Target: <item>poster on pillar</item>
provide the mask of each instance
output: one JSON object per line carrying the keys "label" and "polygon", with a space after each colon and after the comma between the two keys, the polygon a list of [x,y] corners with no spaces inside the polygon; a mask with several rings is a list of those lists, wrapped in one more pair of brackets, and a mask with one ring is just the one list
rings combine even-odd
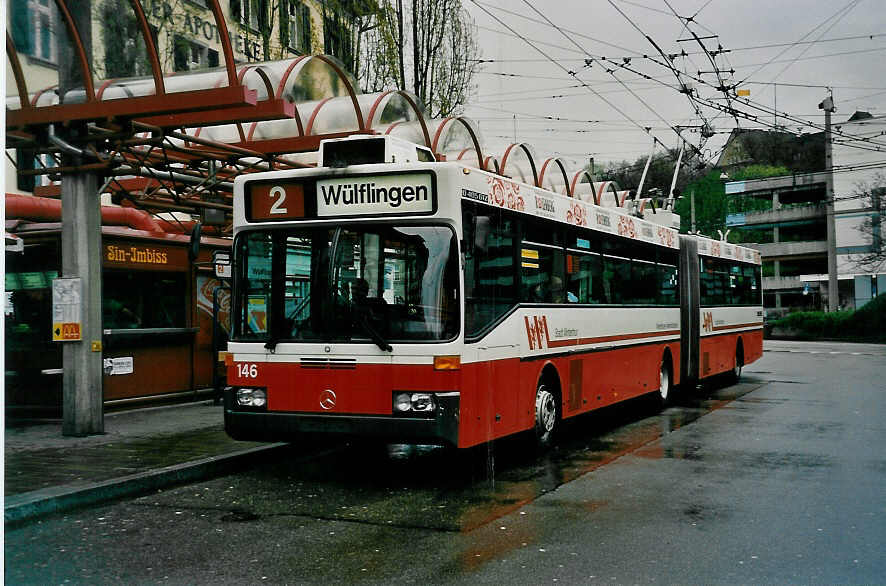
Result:
{"label": "poster on pillar", "polygon": [[52,340],[65,342],[72,341],[80,341],[82,337],[81,316],[81,308],[82,286],[80,278],[59,278],[52,281],[52,310],[53,314],[52,327]]}

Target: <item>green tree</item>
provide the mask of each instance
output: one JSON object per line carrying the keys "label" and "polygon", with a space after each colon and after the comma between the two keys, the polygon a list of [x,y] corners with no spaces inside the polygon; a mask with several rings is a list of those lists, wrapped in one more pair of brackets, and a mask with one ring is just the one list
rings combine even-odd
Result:
{"label": "green tree", "polygon": [[[790,170],[785,167],[766,165],[752,165],[742,169],[735,170],[728,179],[721,179],[722,170],[718,168],[711,169],[707,173],[688,184],[683,192],[683,198],[679,200],[675,206],[675,212],[681,216],[681,232],[687,233],[691,231],[691,200],[694,193],[696,222],[696,231],[710,237],[718,237],[718,230],[726,231],[726,217],[728,213],[728,199],[725,192],[725,182],[755,179],[786,175],[790,175]],[[741,242],[741,234],[733,231],[728,239],[732,242]]]}
{"label": "green tree", "polygon": [[[654,154],[645,179],[641,196],[646,198],[655,193],[665,198],[669,193],[676,163],[679,153],[675,148],[668,151]],[[600,177],[603,181],[616,181],[621,189],[627,189],[634,190],[638,189],[648,157],[644,156],[637,159],[632,163],[628,161],[605,165]],[[674,190],[682,191],[688,183],[698,176],[700,164],[694,157],[684,153]]]}

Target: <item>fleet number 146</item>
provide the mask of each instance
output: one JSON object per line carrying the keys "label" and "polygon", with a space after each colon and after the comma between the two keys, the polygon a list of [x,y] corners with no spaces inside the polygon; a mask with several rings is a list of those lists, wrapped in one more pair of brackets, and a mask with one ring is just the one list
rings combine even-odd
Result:
{"label": "fleet number 146", "polygon": [[257,378],[257,365],[248,363],[237,363],[238,376],[245,378]]}

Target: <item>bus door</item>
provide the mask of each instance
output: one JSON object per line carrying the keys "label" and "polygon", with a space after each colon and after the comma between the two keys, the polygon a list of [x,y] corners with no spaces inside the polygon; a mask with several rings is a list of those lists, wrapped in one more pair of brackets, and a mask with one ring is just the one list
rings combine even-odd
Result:
{"label": "bus door", "polygon": [[699,279],[699,262],[697,242],[696,237],[680,235],[679,275],[681,294],[680,298],[681,318],[681,344],[680,361],[681,383],[695,384],[699,377],[700,298]]}
{"label": "bus door", "polygon": [[516,256],[516,223],[514,218],[497,209],[465,203],[463,216],[465,241],[465,336],[467,347],[476,357],[471,391],[466,397],[477,409],[472,431],[486,440],[519,430],[522,398],[521,364],[519,358],[519,333],[505,329],[516,321],[506,317],[516,306],[518,298]]}

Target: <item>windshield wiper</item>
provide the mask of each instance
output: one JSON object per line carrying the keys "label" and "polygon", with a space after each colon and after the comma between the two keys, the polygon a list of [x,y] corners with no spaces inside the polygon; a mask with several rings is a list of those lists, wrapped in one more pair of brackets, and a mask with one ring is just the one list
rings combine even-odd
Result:
{"label": "windshield wiper", "polygon": [[372,341],[383,351],[391,352],[393,348],[377,330],[370,323],[366,313],[361,312],[357,317],[357,320],[363,328],[369,335]]}

